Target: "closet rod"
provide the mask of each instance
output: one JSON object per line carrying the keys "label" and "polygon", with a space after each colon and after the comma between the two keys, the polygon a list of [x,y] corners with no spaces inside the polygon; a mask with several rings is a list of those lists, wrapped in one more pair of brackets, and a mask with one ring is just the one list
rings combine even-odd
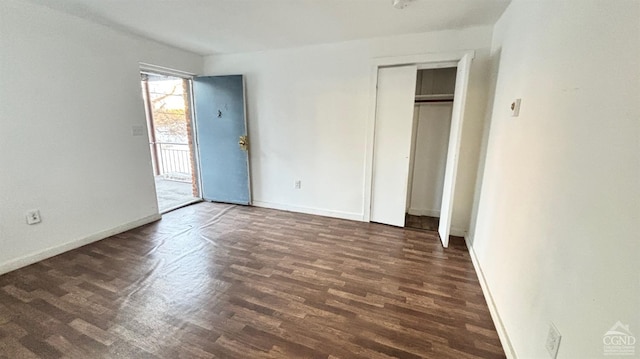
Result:
{"label": "closet rod", "polygon": [[447,102],[452,102],[455,100],[451,99],[436,99],[428,100],[424,99],[426,100],[416,100],[415,103],[430,103]]}

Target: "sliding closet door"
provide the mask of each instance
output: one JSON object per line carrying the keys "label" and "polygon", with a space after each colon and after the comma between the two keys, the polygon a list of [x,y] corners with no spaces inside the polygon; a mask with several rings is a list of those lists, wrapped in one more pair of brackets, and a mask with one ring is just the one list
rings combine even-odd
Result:
{"label": "sliding closet door", "polygon": [[397,226],[404,227],[407,194],[414,106],[416,86],[417,66],[408,66],[381,68],[378,71],[376,113],[374,136],[374,152],[371,209],[371,221]]}
{"label": "sliding closet door", "polygon": [[463,118],[472,56],[466,55],[458,62],[454,97],[454,101],[452,111],[452,117],[447,156],[442,197],[439,226],[438,231],[444,248],[448,246],[451,226],[451,219],[453,207],[454,195],[461,138]]}

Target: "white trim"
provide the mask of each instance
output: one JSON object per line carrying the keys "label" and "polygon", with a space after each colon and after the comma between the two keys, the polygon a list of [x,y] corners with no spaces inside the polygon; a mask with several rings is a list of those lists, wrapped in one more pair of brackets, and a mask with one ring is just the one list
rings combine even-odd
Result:
{"label": "white trim", "polygon": [[199,155],[198,140],[197,126],[195,112],[195,104],[193,82],[195,76],[191,78],[190,77],[188,82],[189,86],[189,99],[190,101],[189,106],[190,112],[191,129],[192,143],[190,147],[190,151],[192,151],[193,158],[195,165],[195,172],[197,173],[192,173],[192,178],[196,179],[198,190],[198,198],[202,201],[204,200],[202,194],[202,187],[200,159]]}
{"label": "white trim", "polygon": [[501,343],[506,356],[509,359],[517,359],[516,353],[510,340],[499,313],[480,265],[474,250],[470,243],[468,235],[464,236],[467,248],[480,283],[482,291],[488,306],[492,320],[495,326]]}
{"label": "white trim", "polygon": [[245,131],[245,135],[248,139],[247,154],[247,177],[248,192],[249,196],[248,205],[251,205],[253,197],[252,193],[252,189],[251,162],[250,156],[251,154],[251,143],[252,139],[249,133],[248,118],[248,106],[246,98],[246,77],[243,75],[239,75],[242,76],[243,90],[243,109],[244,113],[243,115],[244,119]]}
{"label": "white trim", "polygon": [[86,245],[144,225],[161,219],[161,214],[155,214],[106,230],[94,234],[84,238],[78,239],[31,254],[0,264],[0,275],[29,265],[40,261]]}
{"label": "white trim", "polygon": [[196,74],[188,72],[170,68],[165,67],[151,64],[142,62],[139,62],[140,72],[150,72],[158,74],[190,79],[197,75]]}
{"label": "white trim", "polygon": [[372,188],[373,166],[374,138],[377,97],[378,68],[382,67],[389,66],[416,65],[420,69],[450,67],[457,64],[464,56],[468,56],[473,59],[476,53],[472,50],[463,51],[448,53],[433,53],[399,56],[374,58],[371,60],[370,75],[369,111],[367,124],[366,137],[363,196],[363,207],[361,221],[370,222]]}
{"label": "white trim", "polygon": [[256,201],[254,200],[252,205],[256,207],[268,208],[293,212],[303,213],[322,216],[336,218],[359,221],[362,221],[362,214],[358,213],[330,210],[308,207],[291,205],[285,204],[261,201]]}
{"label": "white trim", "polygon": [[465,55],[469,55],[472,59],[476,53],[472,50],[461,51],[448,53],[430,53],[396,56],[373,58],[371,64],[375,67],[413,65],[417,65],[421,69],[431,68],[454,67]]}
{"label": "white trim", "polygon": [[439,217],[440,215],[440,210],[426,209],[421,209],[409,208],[407,212],[408,214],[416,216],[422,216]]}
{"label": "white trim", "polygon": [[426,63],[418,64],[418,70],[434,69],[447,68],[453,68],[457,67],[458,62],[456,61],[452,61],[450,62],[446,62]]}

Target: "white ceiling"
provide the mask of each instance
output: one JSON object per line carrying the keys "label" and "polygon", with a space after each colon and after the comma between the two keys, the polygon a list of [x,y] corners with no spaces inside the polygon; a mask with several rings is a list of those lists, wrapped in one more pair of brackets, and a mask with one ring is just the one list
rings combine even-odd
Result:
{"label": "white ceiling", "polygon": [[171,45],[205,55],[212,54],[256,51],[344,41],[366,38],[451,29],[494,24],[511,0],[412,0],[404,10],[395,9],[390,0],[162,0],[30,0],[36,3],[60,10]]}

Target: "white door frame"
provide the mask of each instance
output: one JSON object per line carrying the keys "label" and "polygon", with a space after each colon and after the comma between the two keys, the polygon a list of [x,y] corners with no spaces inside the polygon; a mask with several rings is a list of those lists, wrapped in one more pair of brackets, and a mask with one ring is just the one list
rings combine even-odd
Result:
{"label": "white door frame", "polygon": [[[202,201],[202,188],[200,162],[198,144],[198,135],[196,129],[196,120],[194,108],[193,78],[197,76],[195,73],[187,72],[148,63],[143,62],[139,62],[139,73],[149,73],[168,76],[185,79],[189,80],[189,104],[191,124],[191,134],[193,141],[192,146],[189,148],[192,153],[195,164],[195,173],[192,174],[196,179],[198,190],[198,198]],[[154,193],[156,192],[155,181],[154,182]]]}
{"label": "white door frame", "polygon": [[417,65],[419,69],[430,69],[452,67],[456,67],[458,63],[463,57],[467,56],[472,59],[475,55],[475,51],[471,50],[448,53],[433,53],[387,57],[375,58],[371,60],[370,79],[370,104],[365,154],[363,206],[363,221],[370,222],[371,214],[372,184],[375,128],[377,96],[378,70],[381,67],[399,66],[408,65]]}

